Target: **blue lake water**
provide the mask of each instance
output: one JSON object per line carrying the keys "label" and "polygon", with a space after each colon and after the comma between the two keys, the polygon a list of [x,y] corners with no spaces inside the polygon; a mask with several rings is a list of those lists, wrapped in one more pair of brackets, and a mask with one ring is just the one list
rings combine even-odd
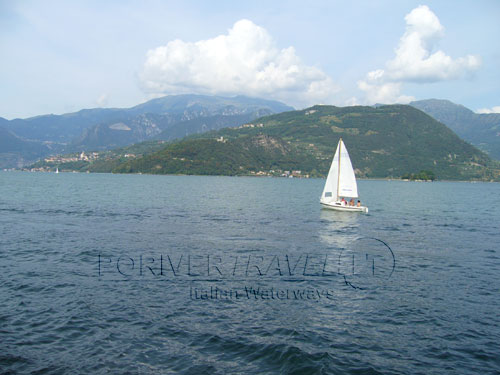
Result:
{"label": "blue lake water", "polygon": [[368,215],[321,210],[319,201],[324,179],[302,179],[0,172],[0,373],[78,374],[224,374],[229,373],[252,374],[385,374],[500,373],[500,185],[494,183],[358,181],[362,202],[371,209]]}

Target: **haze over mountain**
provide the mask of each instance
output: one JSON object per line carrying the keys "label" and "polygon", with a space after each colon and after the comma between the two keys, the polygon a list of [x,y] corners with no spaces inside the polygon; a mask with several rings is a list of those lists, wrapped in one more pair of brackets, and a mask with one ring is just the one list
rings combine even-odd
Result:
{"label": "haze over mountain", "polygon": [[19,167],[39,157],[40,155],[47,154],[54,150],[47,145],[39,142],[24,140],[5,128],[0,126],[0,168],[11,167]]}
{"label": "haze over mountain", "polygon": [[463,106],[451,102],[447,100],[430,99],[411,102],[410,105],[423,111],[449,127],[463,139],[469,142],[487,153],[495,159],[500,160],[500,114],[495,113],[487,114],[478,114]]}
{"label": "haze over mountain", "polygon": [[[135,143],[156,137],[164,139],[173,139],[190,134],[216,129],[225,126],[237,126],[261,116],[294,109],[280,102],[240,96],[230,98],[215,96],[191,95],[177,95],[154,99],[131,108],[84,109],[78,112],[60,115],[45,115],[24,119],[6,120],[0,117],[0,125],[18,138],[17,142],[11,142],[11,146],[7,149],[5,143],[0,149],[0,167],[4,168],[20,166],[34,161],[38,158],[49,154],[55,150],[60,153],[87,150],[105,150]],[[38,144],[37,152],[31,147],[29,152],[19,141],[29,141],[31,146]],[[7,151],[9,151],[8,157],[4,155]]]}

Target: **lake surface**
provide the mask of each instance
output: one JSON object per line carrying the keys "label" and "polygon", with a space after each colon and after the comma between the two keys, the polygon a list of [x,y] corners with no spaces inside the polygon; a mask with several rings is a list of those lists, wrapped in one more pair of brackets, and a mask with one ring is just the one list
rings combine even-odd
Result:
{"label": "lake surface", "polygon": [[378,374],[500,373],[500,185],[493,183],[358,181],[362,202],[371,209],[368,215],[321,210],[319,200],[324,180],[259,178],[0,172],[0,373],[73,374],[206,374]]}

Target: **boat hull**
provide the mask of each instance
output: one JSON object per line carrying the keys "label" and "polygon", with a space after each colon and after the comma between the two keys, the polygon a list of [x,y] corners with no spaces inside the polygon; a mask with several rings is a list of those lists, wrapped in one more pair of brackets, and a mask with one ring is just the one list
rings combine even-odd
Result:
{"label": "boat hull", "polygon": [[362,206],[359,207],[355,206],[343,206],[340,204],[336,204],[335,202],[331,203],[320,202],[323,208],[332,209],[332,210],[348,212],[363,212],[368,213],[368,207]]}

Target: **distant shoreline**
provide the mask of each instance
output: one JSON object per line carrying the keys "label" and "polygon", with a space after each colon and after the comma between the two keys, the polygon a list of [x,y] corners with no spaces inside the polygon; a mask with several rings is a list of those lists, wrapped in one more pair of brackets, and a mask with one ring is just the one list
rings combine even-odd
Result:
{"label": "distant shoreline", "polygon": [[[293,177],[293,178],[278,176],[241,175],[213,175],[191,174],[165,174],[143,173],[124,173],[102,172],[91,172],[69,171],[59,171],[59,174],[65,173],[72,174],[101,174],[124,175],[138,175],[161,176],[185,176],[208,177],[239,177],[262,178],[291,179],[298,179],[302,180],[313,179],[318,179],[323,180],[327,177]],[[420,180],[412,180],[393,178],[361,177],[356,177],[357,180],[370,181],[388,181],[411,182],[448,182],[487,183],[500,183],[500,181],[474,180],[460,180],[438,179],[433,181],[427,180],[428,181]],[[17,172],[36,173],[55,174],[55,172],[49,171],[32,171],[20,169],[1,169],[0,172]]]}

